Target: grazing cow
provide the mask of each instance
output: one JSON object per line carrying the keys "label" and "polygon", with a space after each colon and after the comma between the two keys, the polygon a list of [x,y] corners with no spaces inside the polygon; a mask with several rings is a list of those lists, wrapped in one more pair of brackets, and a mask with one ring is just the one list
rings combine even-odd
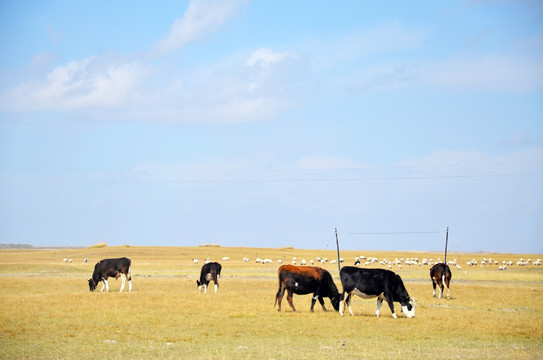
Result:
{"label": "grazing cow", "polygon": [[202,292],[207,293],[207,287],[212,279],[214,283],[215,293],[217,293],[218,289],[218,280],[220,276],[222,265],[216,262],[208,262],[202,266],[200,277],[200,280],[196,281],[199,291]]}
{"label": "grazing cow", "polygon": [[293,294],[302,295],[313,293],[310,311],[313,312],[316,300],[318,299],[324,311],[327,311],[325,307],[323,297],[328,297],[336,311],[339,309],[339,294],[336,286],[329,272],[319,267],[305,266],[283,265],[278,269],[279,289],[276,295],[275,305],[278,303],[278,311],[281,311],[281,303],[285,290],[287,290],[287,300],[293,311],[296,311],[292,301]]}
{"label": "grazing cow", "polygon": [[443,298],[443,288],[445,285],[447,292],[447,299],[450,299],[449,290],[450,281],[452,276],[451,270],[447,264],[439,263],[433,266],[430,270],[430,276],[432,280],[433,290],[433,297],[436,297],[436,283],[440,289],[439,298]]}
{"label": "grazing cow", "polygon": [[112,277],[116,279],[120,277],[122,278],[122,284],[120,290],[122,292],[124,288],[126,280],[128,279],[129,285],[129,292],[131,292],[132,288],[130,271],[131,261],[127,256],[122,258],[104,259],[98,262],[95,266],[92,278],[88,280],[90,291],[94,291],[100,281],[103,281],[101,292],[106,286],[106,291],[109,292],[108,278]]}
{"label": "grazing cow", "polygon": [[368,299],[377,297],[377,305],[376,316],[378,316],[383,300],[386,300],[392,313],[392,318],[397,318],[394,309],[393,302],[400,302],[402,311],[409,318],[414,317],[415,313],[414,309],[415,305],[415,300],[410,297],[406,289],[400,276],[389,270],[381,269],[368,269],[349,266],[345,266],[340,271],[340,277],[343,288],[342,300],[339,311],[343,317],[345,305],[347,305],[351,315],[354,315],[351,306],[351,298],[353,294],[363,298]]}

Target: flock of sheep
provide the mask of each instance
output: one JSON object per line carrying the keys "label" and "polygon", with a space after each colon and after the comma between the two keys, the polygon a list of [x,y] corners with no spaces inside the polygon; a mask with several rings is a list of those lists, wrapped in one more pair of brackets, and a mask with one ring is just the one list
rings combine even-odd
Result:
{"label": "flock of sheep", "polygon": [[[380,265],[387,266],[389,269],[396,265],[399,270],[404,266],[432,266],[438,263],[442,263],[442,261],[438,256],[436,260],[432,258],[422,258],[420,261],[418,257],[404,258],[396,258],[393,260],[387,260],[386,258],[379,260],[375,257],[367,257],[362,255],[355,257],[354,265],[359,266],[371,266],[378,263]],[[506,270],[507,268],[515,265],[520,266],[526,266],[531,264],[535,266],[542,266],[542,259],[533,260],[520,258],[518,262],[503,260],[501,264],[496,260],[483,258],[479,262],[475,258],[466,262],[466,266],[476,266],[480,264],[481,267],[494,265],[498,266],[498,270]],[[307,262],[305,258],[299,261],[299,265],[314,265],[317,263],[325,263],[336,264],[336,260],[329,261],[328,258],[316,257],[316,260],[311,259]],[[267,258],[263,259],[258,257],[255,260],[256,263],[265,264],[270,264],[274,262],[272,259]],[[457,263],[457,259],[446,261],[449,266],[454,266],[458,271],[463,268]],[[298,266],[298,259],[293,256],[291,263]],[[247,263],[251,261],[248,257],[243,257],[243,261]],[[221,261],[229,261],[231,257],[223,257]],[[278,259],[276,264],[281,264],[285,261],[282,259]],[[208,264],[211,260],[207,257],[203,262]],[[193,259],[193,263],[198,264],[199,259]],[[346,260],[339,258],[340,264]]]}

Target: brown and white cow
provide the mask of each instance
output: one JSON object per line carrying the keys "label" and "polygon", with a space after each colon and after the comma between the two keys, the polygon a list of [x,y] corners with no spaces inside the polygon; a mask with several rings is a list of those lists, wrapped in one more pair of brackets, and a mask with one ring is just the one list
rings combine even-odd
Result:
{"label": "brown and white cow", "polygon": [[281,303],[285,290],[287,291],[287,300],[293,311],[296,311],[292,299],[294,294],[300,295],[313,294],[310,311],[314,312],[314,306],[317,299],[321,305],[323,310],[327,311],[324,304],[323,297],[329,297],[333,307],[338,312],[340,295],[330,273],[326,270],[319,267],[286,265],[282,265],[278,270],[279,288],[276,297],[275,304],[278,304],[278,311],[281,311]]}
{"label": "brown and white cow", "polygon": [[436,285],[440,287],[439,298],[441,299],[443,296],[444,286],[446,287],[447,293],[447,299],[450,299],[449,288],[452,275],[451,271],[448,265],[443,263],[438,263],[433,266],[430,270],[430,276],[432,280],[433,290],[433,297],[436,297]]}
{"label": "brown and white cow", "polygon": [[124,288],[126,280],[128,279],[129,285],[129,292],[131,292],[132,288],[130,271],[131,261],[127,256],[122,258],[104,259],[98,262],[95,266],[92,278],[88,280],[90,291],[94,291],[100,281],[103,281],[101,292],[106,286],[106,291],[109,292],[108,278],[112,277],[116,279],[122,276],[122,284],[120,290],[122,292]]}

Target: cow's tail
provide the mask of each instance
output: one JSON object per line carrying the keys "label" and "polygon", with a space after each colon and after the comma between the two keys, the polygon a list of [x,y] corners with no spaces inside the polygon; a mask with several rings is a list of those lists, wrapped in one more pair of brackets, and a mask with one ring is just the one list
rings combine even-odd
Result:
{"label": "cow's tail", "polygon": [[443,273],[442,276],[442,286],[445,285],[446,287],[445,278],[445,273]]}
{"label": "cow's tail", "polygon": [[276,294],[274,305],[274,309],[276,307],[279,296],[281,292],[282,287],[282,283],[281,272],[279,272],[278,275],[279,284],[279,288]]}

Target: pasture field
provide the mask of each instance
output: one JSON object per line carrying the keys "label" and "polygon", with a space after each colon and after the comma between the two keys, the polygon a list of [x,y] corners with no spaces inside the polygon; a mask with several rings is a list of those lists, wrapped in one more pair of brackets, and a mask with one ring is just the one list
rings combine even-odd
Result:
{"label": "pasture field", "polygon": [[[0,250],[0,358],[5,359],[357,359],[412,359],[431,358],[454,359],[543,359],[543,270],[542,266],[512,266],[503,272],[495,265],[467,267],[466,261],[486,257],[497,261],[542,258],[541,254],[475,254],[449,253],[448,260],[456,259],[462,270],[452,267],[451,300],[433,298],[428,266],[394,266],[390,269],[401,275],[410,295],[418,300],[415,318],[408,319],[401,313],[399,303],[394,305],[399,319],[393,319],[387,304],[383,304],[379,319],[374,316],[376,301],[353,298],[352,307],[356,315],[340,317],[332,308],[329,299],[325,299],[327,313],[317,304],[314,313],[309,312],[311,295],[293,297],[298,312],[293,313],[284,298],[281,313],[274,310],[274,299],[278,288],[276,259],[290,263],[295,255],[298,259],[335,258],[335,251],[323,250],[204,247],[111,247],[56,250]],[[87,281],[91,276],[95,263],[103,258],[127,256],[132,260],[133,292],[118,293],[121,281],[110,280],[111,293],[89,292]],[[223,264],[219,292],[198,293],[195,284],[205,257]],[[341,251],[346,265],[352,265],[356,256],[362,255],[389,259],[415,257],[436,259],[443,254],[411,252]],[[341,287],[336,263],[317,264],[330,271],[340,291]],[[256,257],[273,259],[273,264],[257,264]],[[242,261],[243,256],[252,259],[247,263]],[[200,264],[194,264],[192,258],[200,259]],[[230,261],[221,261],[224,256],[230,257]],[[376,263],[370,267],[387,267]]]}

